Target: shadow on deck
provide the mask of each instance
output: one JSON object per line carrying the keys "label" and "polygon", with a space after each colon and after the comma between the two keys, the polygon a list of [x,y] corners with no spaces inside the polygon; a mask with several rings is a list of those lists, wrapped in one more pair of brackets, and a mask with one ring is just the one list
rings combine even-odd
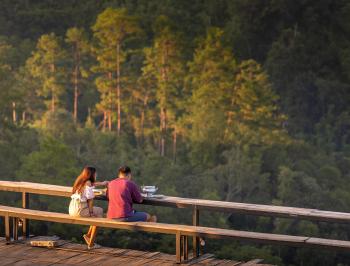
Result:
{"label": "shadow on deck", "polygon": [[[31,247],[29,241],[25,242],[20,241],[14,244],[6,244],[5,239],[0,237],[0,265],[14,265],[18,266],[31,265],[80,265],[99,265],[103,266],[126,265],[134,266],[145,265],[155,266],[158,265],[176,265],[176,256],[158,252],[148,252],[126,249],[102,247],[94,250],[87,250],[86,245],[79,244],[63,240],[58,240],[58,246],[54,248],[38,247]],[[247,266],[272,266],[265,264],[259,264],[260,260],[254,260],[247,262],[240,262],[229,260],[216,259],[211,255],[207,254],[197,259],[180,265],[203,265]],[[30,240],[40,240],[40,237],[35,237]]]}

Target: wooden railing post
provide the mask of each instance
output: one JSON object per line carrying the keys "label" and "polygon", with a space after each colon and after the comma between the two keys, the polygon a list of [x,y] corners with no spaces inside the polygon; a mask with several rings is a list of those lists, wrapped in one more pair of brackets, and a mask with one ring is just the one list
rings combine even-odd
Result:
{"label": "wooden railing post", "polygon": [[8,214],[4,216],[5,220],[5,232],[6,242],[9,243],[10,243],[11,239],[10,232],[10,218]]}
{"label": "wooden railing post", "polygon": [[188,236],[184,235],[182,237],[182,255],[183,255],[182,257],[184,261],[188,260]]}
{"label": "wooden railing post", "polygon": [[[193,256],[194,258],[199,256],[199,237],[193,237]],[[198,226],[199,224],[199,211],[197,207],[198,206],[194,206],[193,211],[193,224],[194,226]]]}
{"label": "wooden railing post", "polygon": [[14,241],[18,240],[18,224],[19,218],[15,217],[12,217],[12,221],[13,239]]}
{"label": "wooden railing post", "polygon": [[181,263],[181,232],[179,231],[177,231],[176,236],[176,263]]}
{"label": "wooden railing post", "polygon": [[[23,237],[25,238],[29,238],[30,233],[29,230],[29,220],[27,219],[22,219],[22,227]],[[29,193],[23,192],[22,193],[22,207],[26,209],[29,209]]]}

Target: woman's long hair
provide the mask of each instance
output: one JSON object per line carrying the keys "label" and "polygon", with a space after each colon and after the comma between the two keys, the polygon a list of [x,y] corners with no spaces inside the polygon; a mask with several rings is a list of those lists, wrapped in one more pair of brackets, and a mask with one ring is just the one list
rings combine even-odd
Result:
{"label": "woman's long hair", "polygon": [[96,170],[95,168],[90,166],[86,166],[81,173],[76,179],[73,186],[72,193],[73,194],[77,193],[75,192],[82,193],[87,181],[90,181],[92,184],[96,182],[96,180],[95,176]]}

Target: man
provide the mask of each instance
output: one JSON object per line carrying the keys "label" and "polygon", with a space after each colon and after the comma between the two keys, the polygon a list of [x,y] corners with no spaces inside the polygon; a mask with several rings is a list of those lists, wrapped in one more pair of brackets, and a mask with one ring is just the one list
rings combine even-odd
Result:
{"label": "man", "polygon": [[107,196],[109,201],[108,208],[107,217],[111,219],[117,219],[121,221],[133,222],[137,221],[141,221],[156,222],[157,219],[156,216],[143,212],[135,211],[133,208],[133,202],[137,203],[141,203],[143,200],[138,187],[131,179],[132,177],[131,173],[131,169],[127,166],[121,166],[118,171],[118,177],[112,181],[108,185]]}

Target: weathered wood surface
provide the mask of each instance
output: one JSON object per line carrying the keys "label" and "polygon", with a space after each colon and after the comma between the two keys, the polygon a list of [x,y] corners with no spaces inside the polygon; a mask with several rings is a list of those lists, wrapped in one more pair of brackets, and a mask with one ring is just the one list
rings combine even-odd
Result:
{"label": "weathered wood surface", "polygon": [[[4,238],[0,238],[0,265],[59,265],[65,265],[69,266],[78,265],[101,265],[105,266],[126,265],[134,266],[157,265],[171,266],[176,265],[175,255],[173,255],[157,252],[147,252],[127,249],[107,248],[102,247],[91,251],[87,250],[86,245],[83,245],[65,241],[58,247],[54,248],[32,247],[25,243],[26,242],[8,245],[7,246]],[[244,263],[230,260],[222,260],[214,258],[207,261],[205,257],[204,260],[193,263],[188,263],[191,265],[206,266],[217,265],[224,265],[228,266],[233,265],[240,265]],[[261,266],[257,263],[250,265],[254,266]],[[185,262],[183,265],[187,265]]]}
{"label": "weathered wood surface", "polygon": [[0,181],[0,190],[7,191],[22,192],[26,192],[30,193],[47,195],[58,196],[70,197],[72,189],[71,187],[54,185],[37,183],[26,182],[4,181]]}
{"label": "weathered wood surface", "polygon": [[[182,198],[178,197],[164,196],[162,199],[150,198],[144,199],[143,204],[159,206],[163,206],[179,208],[196,208],[199,210],[204,210],[228,212],[276,217],[295,218],[310,220],[344,223],[350,223],[350,213],[323,211],[322,210],[279,206],[231,202],[217,201],[198,199]],[[0,181],[0,190],[8,191],[23,192],[48,195],[69,197],[71,194],[71,187],[25,182],[4,181]]]}
{"label": "weathered wood surface", "polygon": [[312,247],[343,250],[350,251],[350,241],[346,241],[316,238],[304,236],[295,236],[276,234],[262,233],[243,231],[195,226],[172,224],[159,223],[141,222],[122,222],[104,218],[98,218],[72,217],[67,214],[34,210],[4,206],[0,206],[0,216],[6,216],[24,218],[35,220],[55,222],[71,224],[88,225],[95,225],[99,227],[122,229],[126,230],[152,232],[168,234],[175,234],[179,233],[186,236],[192,236],[212,238],[231,238],[235,240],[256,242],[261,243],[293,246],[300,247]]}

